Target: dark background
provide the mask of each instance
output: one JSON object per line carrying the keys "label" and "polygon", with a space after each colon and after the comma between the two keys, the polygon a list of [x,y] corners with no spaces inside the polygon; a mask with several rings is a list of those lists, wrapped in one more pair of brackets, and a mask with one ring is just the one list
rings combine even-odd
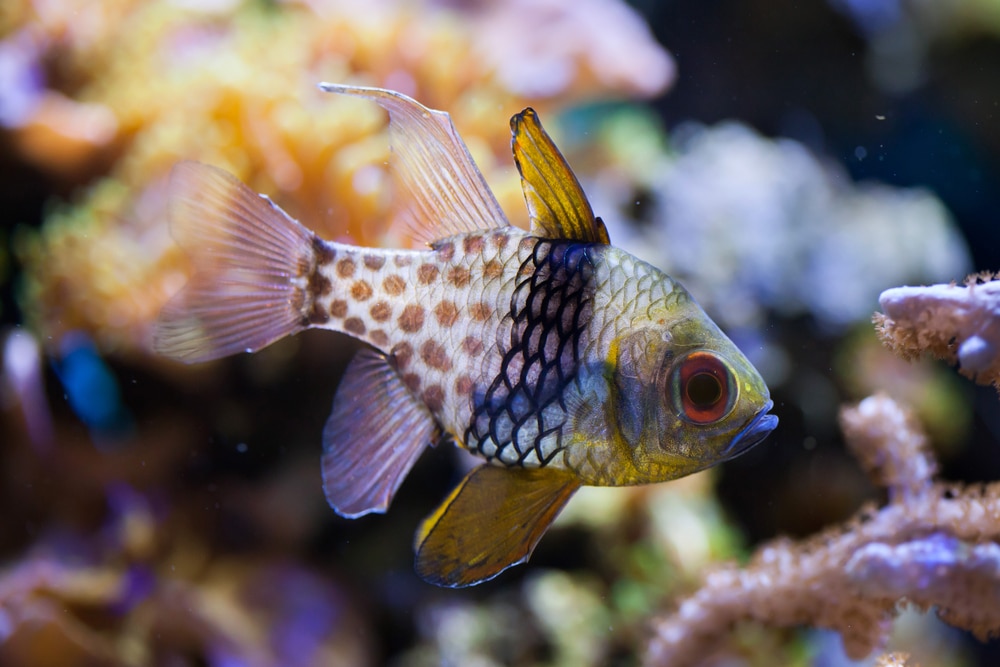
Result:
{"label": "dark background", "polygon": [[[892,185],[927,187],[944,201],[968,241],[977,270],[1000,270],[1000,41],[993,35],[967,33],[929,43],[922,82],[903,92],[886,92],[870,75],[872,32],[822,1],[798,2],[791,0],[671,1],[639,0],[631,3],[645,16],[658,39],[676,58],[680,78],[667,95],[650,103],[670,128],[690,118],[707,123],[736,118],[771,136],[789,136],[842,163],[856,180],[875,179]],[[112,358],[112,368],[123,381],[124,401],[136,415],[168,405],[175,414],[185,414],[208,430],[204,445],[190,453],[180,487],[194,501],[208,500],[230,480],[255,482],[292,457],[315,460],[316,449],[295,449],[298,443],[317,443],[344,357],[324,356],[323,333],[303,334],[295,371],[262,381],[254,358],[232,359],[209,386],[192,385],[185,391],[145,369]],[[374,603],[383,654],[408,646],[415,632],[407,614],[426,588],[409,571],[411,530],[460,476],[449,454],[437,449],[422,459],[386,518],[346,522],[329,513],[312,532],[307,558],[320,563],[335,554],[341,568],[359,578],[347,586],[378,591]],[[743,458],[723,466],[718,492],[752,543],[780,534],[805,535],[849,515],[857,507],[802,491],[804,470],[820,478],[834,468],[815,469],[816,454],[799,446],[805,436],[816,437],[825,457],[846,462],[837,433],[810,433],[791,396],[778,391],[773,395],[782,426],[766,443]],[[942,472],[946,478],[968,481],[1000,479],[1000,439],[996,391],[979,387],[969,392],[977,407],[970,442],[961,456],[949,459]],[[19,160],[0,141],[0,202],[4,220],[39,225],[49,199],[69,194]],[[773,323],[799,367],[825,372],[832,366],[835,340],[805,318]],[[588,537],[564,530],[543,541],[533,563],[570,568],[587,565]],[[263,537],[225,504],[209,521],[216,542],[231,551],[258,549]],[[21,322],[16,295],[18,267],[8,256],[0,317],[8,325]],[[46,509],[37,507],[38,516],[24,516],[25,533],[0,539],[0,557],[10,557],[28,545]],[[519,583],[523,567],[469,594],[481,598]],[[218,427],[218,414],[237,406],[243,425],[232,432]],[[1000,663],[1000,643],[975,644],[983,665]],[[57,419],[74,419],[56,390],[50,391]],[[792,497],[816,510],[804,517],[781,506]],[[256,445],[247,456],[234,453],[234,446],[249,432]],[[49,368],[47,386],[59,387],[59,380]],[[859,145],[867,151],[866,159],[856,158]]]}

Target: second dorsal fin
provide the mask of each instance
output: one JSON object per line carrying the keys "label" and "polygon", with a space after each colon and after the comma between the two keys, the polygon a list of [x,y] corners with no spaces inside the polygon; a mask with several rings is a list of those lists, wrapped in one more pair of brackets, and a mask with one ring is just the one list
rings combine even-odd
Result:
{"label": "second dorsal fin", "polygon": [[535,111],[529,107],[511,118],[512,146],[515,161],[522,180],[522,187],[531,222],[531,230],[534,235],[544,238],[573,240],[591,243],[609,244],[608,233],[601,219],[596,217],[578,181],[566,161],[542,126]]}

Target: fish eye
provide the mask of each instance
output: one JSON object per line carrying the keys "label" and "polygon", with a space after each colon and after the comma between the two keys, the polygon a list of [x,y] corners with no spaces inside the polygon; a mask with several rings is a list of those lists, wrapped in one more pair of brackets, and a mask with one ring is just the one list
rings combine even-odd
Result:
{"label": "fish eye", "polygon": [[697,351],[689,354],[675,366],[672,379],[672,400],[679,415],[694,424],[708,424],[720,420],[730,412],[735,402],[737,390],[733,375],[726,364],[714,354],[703,351]]}

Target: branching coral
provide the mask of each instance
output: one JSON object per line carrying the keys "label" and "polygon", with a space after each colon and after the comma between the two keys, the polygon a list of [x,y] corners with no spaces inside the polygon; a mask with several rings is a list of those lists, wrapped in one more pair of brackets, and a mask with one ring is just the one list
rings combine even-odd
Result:
{"label": "branching coral", "polygon": [[987,274],[971,276],[963,285],[937,285],[922,287],[901,287],[887,290],[879,297],[883,312],[875,315],[876,328],[880,338],[886,345],[905,358],[914,358],[926,352],[937,358],[959,365],[959,372],[980,384],[992,384],[1000,391],[1000,279]]}
{"label": "branching coral", "polygon": [[845,525],[831,529],[800,543],[781,538],[760,548],[746,567],[726,566],[708,575],[702,588],[681,603],[675,613],[658,622],[646,656],[647,665],[695,665],[713,650],[738,621],[753,620],[779,626],[809,625],[839,631],[848,655],[858,659],[883,646],[898,604],[904,601],[925,609],[935,605],[939,617],[953,625],[969,630],[982,639],[1000,633],[1000,610],[995,603],[1000,580],[1000,484],[969,486],[934,482],[932,475],[936,466],[923,435],[908,412],[888,397],[877,395],[841,412],[841,422],[847,441],[877,483],[887,486],[891,500],[883,508],[866,508]]}
{"label": "branching coral", "polygon": [[[848,446],[874,482],[888,490],[887,505],[862,509],[853,520],[799,543],[783,538],[762,546],[744,569],[731,564],[709,574],[702,588],[681,603],[673,614],[658,622],[646,656],[647,665],[694,665],[715,649],[720,640],[738,621],[753,620],[779,626],[809,625],[839,631],[848,655],[857,659],[883,646],[898,605],[905,602],[922,609],[935,608],[940,619],[984,639],[1000,634],[1000,486],[1000,482],[982,485],[945,484],[934,480],[937,464],[913,416],[889,397],[877,394],[841,411],[840,422]],[[977,379],[995,382],[1000,359],[997,281],[984,277],[963,287],[898,288],[882,294],[883,315],[875,317],[883,340],[906,357],[927,351],[975,368]]]}

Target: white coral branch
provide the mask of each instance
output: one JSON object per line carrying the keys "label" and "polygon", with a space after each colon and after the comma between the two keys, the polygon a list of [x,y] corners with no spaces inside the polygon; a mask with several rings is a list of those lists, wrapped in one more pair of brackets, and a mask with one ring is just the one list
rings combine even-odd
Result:
{"label": "white coral branch", "polygon": [[842,410],[840,422],[848,447],[875,483],[888,489],[891,501],[906,496],[912,496],[928,489],[937,470],[937,465],[931,453],[927,438],[917,425],[912,415],[887,396],[881,394],[865,398],[855,409]]}
{"label": "white coral branch", "polygon": [[[646,657],[647,665],[664,666],[697,665],[716,649],[736,622],[747,619],[778,626],[805,625],[832,629],[840,633],[848,656],[859,659],[883,645],[899,602],[906,601],[924,608],[936,606],[942,620],[985,637],[1000,633],[1000,615],[982,600],[1000,587],[1000,484],[966,487],[932,482],[936,465],[912,416],[889,398],[877,395],[842,411],[841,421],[847,440],[879,483],[889,485],[893,500],[881,509],[868,508],[846,524],[799,543],[782,538],[760,547],[746,568],[729,565],[708,575],[701,589],[680,604],[673,614],[656,623]],[[872,586],[872,579],[880,579],[882,586]]]}
{"label": "white coral branch", "polygon": [[925,352],[951,363],[958,363],[961,373],[981,384],[994,384],[1000,390],[1000,280],[986,276],[973,276],[963,285],[935,285],[923,287],[900,287],[887,290],[880,296],[881,313],[876,314],[875,319],[879,336],[887,346],[906,358],[914,358]]}
{"label": "white coral branch", "polygon": [[868,593],[892,599],[904,599],[925,608],[937,605],[939,616],[950,624],[971,629],[984,640],[988,638],[990,630],[1000,628],[1000,607],[996,604],[1000,596],[1000,545],[994,542],[970,544],[945,533],[935,533],[929,536],[893,545],[875,542],[867,544],[855,553],[846,566],[848,576]]}

